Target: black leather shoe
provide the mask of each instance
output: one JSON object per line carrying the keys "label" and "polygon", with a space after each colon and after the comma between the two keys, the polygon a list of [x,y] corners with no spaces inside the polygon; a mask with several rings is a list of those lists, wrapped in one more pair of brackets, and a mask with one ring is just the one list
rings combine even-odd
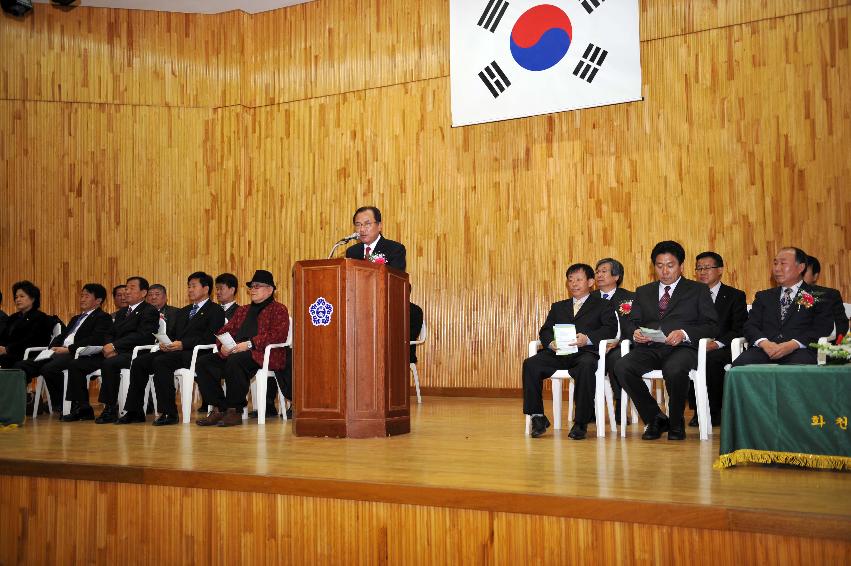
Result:
{"label": "black leather shoe", "polygon": [[587,424],[574,423],[568,435],[569,438],[575,440],[581,440],[586,438],[587,430]]}
{"label": "black leather shoe", "polygon": [[163,413],[158,418],[153,421],[153,426],[157,426],[172,425],[179,423],[179,419],[177,415],[173,414]]}
{"label": "black leather shoe", "polygon": [[691,427],[697,427],[699,426],[699,422],[698,417],[696,412],[690,421],[689,420],[688,426]]}
{"label": "black leather shoe", "polygon": [[144,414],[140,412],[132,411],[128,411],[116,421],[115,424],[122,425],[134,423],[142,423],[146,422],[146,418]]}
{"label": "black leather shoe", "polygon": [[642,440],[655,440],[660,438],[661,434],[669,430],[669,420],[667,416],[662,413],[658,413],[654,418],[652,422],[646,428],[642,436]]}
{"label": "black leather shoe", "polygon": [[103,411],[100,416],[95,419],[95,424],[102,424],[115,423],[118,419],[118,411],[117,406],[107,405]]}
{"label": "black leather shoe", "polygon": [[286,416],[288,420],[291,420],[293,417],[293,410],[291,406],[286,409]]}
{"label": "black leather shoe", "polygon": [[65,422],[72,422],[86,420],[93,420],[95,419],[93,410],[91,406],[81,407],[75,403],[72,406],[72,410],[67,415],[63,415],[60,417],[60,421]]}
{"label": "black leather shoe", "polygon": [[668,432],[668,440],[685,440],[686,436],[685,428],[679,426],[677,427],[672,427]]}
{"label": "black leather shoe", "polygon": [[533,416],[531,420],[531,436],[536,438],[544,434],[551,424],[548,418],[544,415],[542,416]]}

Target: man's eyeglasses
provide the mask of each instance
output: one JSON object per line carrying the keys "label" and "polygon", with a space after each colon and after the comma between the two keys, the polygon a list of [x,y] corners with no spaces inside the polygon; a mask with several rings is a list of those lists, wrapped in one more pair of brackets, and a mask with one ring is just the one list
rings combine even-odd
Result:
{"label": "man's eyeglasses", "polygon": [[359,230],[359,229],[364,228],[368,229],[372,227],[374,223],[372,222],[368,222],[364,223],[354,223],[354,227]]}
{"label": "man's eyeglasses", "polygon": [[272,286],[264,284],[258,283],[254,283],[249,286],[250,289],[261,289],[270,287]]}
{"label": "man's eyeglasses", "polygon": [[703,266],[701,267],[697,267],[696,266],[695,271],[699,273],[713,269],[717,269],[719,267],[717,266]]}

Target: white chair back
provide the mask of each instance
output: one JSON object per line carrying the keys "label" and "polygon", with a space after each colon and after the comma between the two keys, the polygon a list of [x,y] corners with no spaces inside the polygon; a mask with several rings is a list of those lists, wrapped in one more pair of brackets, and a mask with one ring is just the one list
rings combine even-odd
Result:
{"label": "white chair back", "polygon": [[843,303],[846,317],[847,318],[851,319],[851,303]]}

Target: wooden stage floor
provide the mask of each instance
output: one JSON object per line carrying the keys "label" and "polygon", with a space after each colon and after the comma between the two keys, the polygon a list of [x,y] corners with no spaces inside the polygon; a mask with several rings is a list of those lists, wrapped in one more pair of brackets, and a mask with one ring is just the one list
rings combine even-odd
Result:
{"label": "wooden stage floor", "polygon": [[16,431],[0,432],[0,470],[3,474],[224,489],[354,499],[657,524],[795,534],[851,540],[851,474],[756,465],[719,471],[711,467],[718,454],[720,433],[717,427],[710,442],[700,442],[695,428],[684,442],[641,441],[641,426],[630,426],[626,439],[611,434],[598,440],[591,425],[586,441],[569,441],[566,430],[551,431],[537,440],[524,436],[520,400],[426,397],[421,405],[412,404],[410,435],[367,440],[294,437],[290,425],[271,418],[264,427],[251,420],[242,426],[226,429],[181,425],[162,427],[138,424],[122,426],[59,422],[56,418],[43,416]]}

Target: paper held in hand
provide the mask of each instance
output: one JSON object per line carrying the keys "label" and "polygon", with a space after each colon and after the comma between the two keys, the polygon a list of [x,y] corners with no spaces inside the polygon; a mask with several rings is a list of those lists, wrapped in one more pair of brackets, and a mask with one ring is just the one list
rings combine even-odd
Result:
{"label": "paper held in hand", "polygon": [[576,327],[572,324],[556,324],[554,327],[554,336],[557,348],[556,355],[567,355],[579,352],[576,344]]}
{"label": "paper held in hand", "polygon": [[50,349],[46,349],[46,350],[41,351],[37,356],[34,361],[40,361],[48,359],[54,354],[54,351]]}
{"label": "paper held in hand", "polygon": [[666,335],[660,330],[647,328],[645,327],[640,327],[639,329],[642,334],[654,342],[664,343],[666,339]]}
{"label": "paper held in hand", "polygon": [[236,347],[237,344],[229,332],[227,332],[217,336],[222,345],[223,349],[227,350],[231,350]]}
{"label": "paper held in hand", "polygon": [[76,349],[76,354],[81,357],[90,356],[101,353],[103,349],[103,346],[88,346]]}
{"label": "paper held in hand", "polygon": [[157,340],[161,345],[165,345],[167,346],[173,343],[172,342],[172,341],[165,332],[160,332],[162,333],[155,333],[154,335]]}

